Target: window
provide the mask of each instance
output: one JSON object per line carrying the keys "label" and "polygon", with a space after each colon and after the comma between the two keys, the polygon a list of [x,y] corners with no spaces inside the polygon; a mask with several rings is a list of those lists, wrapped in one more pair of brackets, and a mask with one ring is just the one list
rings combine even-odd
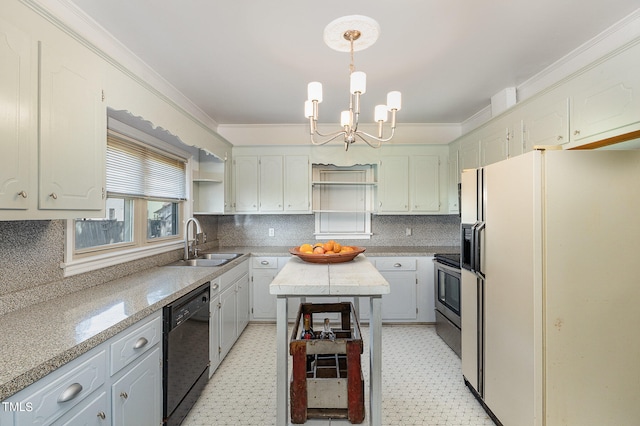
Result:
{"label": "window", "polygon": [[[65,258],[65,276],[78,272],[68,273],[69,266],[87,259],[124,256],[122,261],[130,260],[177,248],[177,244],[182,244],[180,225],[184,211],[183,203],[186,199],[187,184],[187,160],[175,154],[144,143],[110,130],[107,137],[106,176],[106,189],[107,195],[105,217],[97,219],[77,219],[67,226],[68,232],[73,234],[71,243],[72,251],[64,253],[72,259]],[[132,251],[139,255],[131,257]],[[92,269],[81,268],[80,272]],[[110,264],[120,263],[115,261]]]}

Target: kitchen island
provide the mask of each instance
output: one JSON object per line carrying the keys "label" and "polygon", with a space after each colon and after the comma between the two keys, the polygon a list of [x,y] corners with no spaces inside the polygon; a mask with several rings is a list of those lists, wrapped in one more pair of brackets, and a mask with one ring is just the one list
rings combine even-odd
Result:
{"label": "kitchen island", "polygon": [[[371,425],[381,426],[381,353],[381,296],[390,293],[389,284],[362,253],[351,262],[332,264],[317,264],[307,263],[295,257],[290,259],[270,285],[270,293],[277,296],[277,425],[288,425],[288,325],[287,321],[288,301],[289,297],[324,297],[328,296],[347,297],[369,297],[371,317],[370,322],[370,366],[369,419]],[[356,301],[356,314],[358,310]]]}

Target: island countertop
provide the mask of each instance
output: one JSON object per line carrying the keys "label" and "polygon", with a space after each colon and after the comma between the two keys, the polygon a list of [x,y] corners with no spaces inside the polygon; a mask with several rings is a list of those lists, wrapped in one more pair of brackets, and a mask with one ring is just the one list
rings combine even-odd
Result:
{"label": "island countertop", "polygon": [[343,263],[325,264],[308,263],[296,257],[292,257],[274,279],[270,285],[270,293],[276,295],[323,296],[337,296],[378,295],[387,294],[391,291],[389,284],[362,253],[352,261]]}

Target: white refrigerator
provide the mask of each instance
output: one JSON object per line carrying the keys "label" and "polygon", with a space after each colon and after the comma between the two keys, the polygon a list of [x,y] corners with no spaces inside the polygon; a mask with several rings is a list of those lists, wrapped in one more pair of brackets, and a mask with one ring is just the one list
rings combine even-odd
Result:
{"label": "white refrigerator", "polygon": [[462,172],[461,252],[462,368],[464,379],[499,422],[506,426],[545,425],[640,425],[640,151],[558,151],[535,151],[479,169]]}

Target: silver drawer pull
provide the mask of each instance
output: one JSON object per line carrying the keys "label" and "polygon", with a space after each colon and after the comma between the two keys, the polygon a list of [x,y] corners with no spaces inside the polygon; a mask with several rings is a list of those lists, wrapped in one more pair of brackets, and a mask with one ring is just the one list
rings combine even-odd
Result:
{"label": "silver drawer pull", "polygon": [[97,417],[98,417],[103,420],[106,419],[106,414],[102,411],[101,411],[97,413]]}
{"label": "silver drawer pull", "polygon": [[134,349],[139,349],[143,347],[148,344],[148,340],[144,337],[140,337],[136,342],[134,345]]}
{"label": "silver drawer pull", "polygon": [[120,397],[124,399],[127,399],[128,397],[128,396],[127,392],[124,392],[124,391],[120,393]]}
{"label": "silver drawer pull", "polygon": [[403,266],[399,263],[395,263],[393,266],[397,268],[400,267],[401,267]]}
{"label": "silver drawer pull", "polygon": [[268,261],[264,260],[260,262],[262,265],[268,265],[269,263]]}
{"label": "silver drawer pull", "polygon": [[58,197],[56,193],[52,193],[48,196],[54,199],[55,201]]}
{"label": "silver drawer pull", "polygon": [[82,385],[78,383],[73,383],[64,390],[59,396],[57,402],[60,403],[64,403],[74,399],[74,398],[78,396],[83,389]]}
{"label": "silver drawer pull", "polygon": [[27,197],[27,193],[23,190],[21,191],[16,195],[22,196],[21,197],[26,199]]}
{"label": "silver drawer pull", "polygon": [[217,290],[219,288],[219,284],[217,283],[215,283],[211,288],[211,290]]}

